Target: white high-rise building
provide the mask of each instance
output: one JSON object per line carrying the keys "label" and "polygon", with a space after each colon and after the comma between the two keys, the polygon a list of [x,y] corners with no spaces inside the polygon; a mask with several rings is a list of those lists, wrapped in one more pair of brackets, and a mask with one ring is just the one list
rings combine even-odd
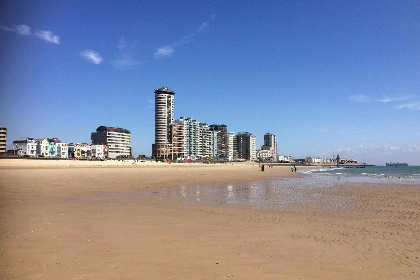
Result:
{"label": "white high-rise building", "polygon": [[199,124],[197,121],[190,118],[186,118],[185,120],[184,118],[184,134],[185,138],[184,143],[184,152],[186,157],[190,159],[197,159],[198,157],[199,144],[198,140],[199,136],[198,134],[199,130],[198,131]]}
{"label": "white high-rise building", "polygon": [[205,123],[199,123],[198,140],[199,149],[198,153],[198,157],[201,159],[209,159],[211,154],[211,133],[209,129],[209,126]]}
{"label": "white high-rise building", "polygon": [[154,157],[159,158],[169,158],[171,153],[171,125],[174,121],[174,91],[164,87],[155,90],[155,142],[152,147],[152,153]]}
{"label": "white high-rise building", "polygon": [[237,142],[233,140],[237,137],[235,137],[235,133],[233,132],[228,132],[228,153],[227,157],[228,161],[232,161],[234,158],[234,149],[235,151],[234,143]]}
{"label": "white high-rise building", "polygon": [[217,158],[218,154],[218,131],[214,130],[210,130],[210,158],[215,159],[213,158]]}

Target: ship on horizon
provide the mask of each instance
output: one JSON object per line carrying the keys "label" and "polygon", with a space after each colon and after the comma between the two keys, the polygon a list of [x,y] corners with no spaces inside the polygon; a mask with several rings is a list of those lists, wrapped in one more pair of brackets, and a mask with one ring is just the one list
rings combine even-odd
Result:
{"label": "ship on horizon", "polygon": [[396,166],[394,167],[403,166],[408,166],[408,164],[406,163],[392,162],[388,163],[386,163],[386,166]]}

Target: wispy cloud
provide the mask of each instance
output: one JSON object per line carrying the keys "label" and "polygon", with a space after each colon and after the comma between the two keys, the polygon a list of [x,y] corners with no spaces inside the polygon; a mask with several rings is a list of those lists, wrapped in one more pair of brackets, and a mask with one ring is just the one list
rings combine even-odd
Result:
{"label": "wispy cloud", "polygon": [[208,27],[209,23],[210,22],[206,21],[204,22],[197,28],[197,32],[200,33],[206,28]]}
{"label": "wispy cloud", "polygon": [[201,34],[209,25],[215,18],[215,14],[211,14],[210,20],[202,22],[199,27],[198,27],[192,32],[181,39],[175,42],[159,48],[157,48],[154,54],[154,59],[159,59],[170,56],[171,55],[175,52],[175,48],[181,45],[187,44],[189,42],[195,37]]}
{"label": "wispy cloud", "polygon": [[415,102],[407,103],[396,106],[397,109],[405,109],[420,110],[420,102],[416,101],[418,102]]}
{"label": "wispy cloud", "polygon": [[118,51],[117,57],[115,60],[111,61],[112,66],[113,65],[116,70],[126,70],[133,69],[140,65],[142,63],[141,62],[134,58],[133,51],[135,48],[135,43],[132,41],[127,39],[123,36],[122,35],[117,45]]}
{"label": "wispy cloud", "polygon": [[55,35],[50,31],[46,31],[43,30],[35,32],[35,35],[39,38],[45,41],[56,44],[60,44],[60,40],[59,36]]}
{"label": "wispy cloud", "polygon": [[349,99],[354,102],[362,103],[370,101],[369,100],[369,98],[365,95],[352,95],[354,96],[350,96]]}
{"label": "wispy cloud", "polygon": [[103,59],[99,54],[98,52],[91,50],[86,50],[82,52],[81,51],[81,56],[88,61],[92,62],[93,63],[98,65],[99,64],[103,61]]}
{"label": "wispy cloud", "polygon": [[15,29],[5,26],[1,25],[0,28],[6,31],[13,32],[14,30]]}
{"label": "wispy cloud", "polygon": [[[59,36],[55,35],[50,31],[41,30],[34,33],[34,35],[38,38],[48,42],[56,44],[60,44],[60,40]],[[12,32],[21,35],[32,35],[31,31],[31,27],[27,25],[22,24],[20,25],[16,25],[15,27],[11,27],[0,25],[0,28],[6,31]]]}
{"label": "wispy cloud", "polygon": [[385,103],[386,103],[398,101],[404,101],[412,98],[412,96],[402,96],[398,97],[384,97],[384,98],[379,101]]}
{"label": "wispy cloud", "polygon": [[25,25],[21,24],[23,25],[18,25],[12,28],[10,27],[4,26],[0,26],[3,30],[11,32],[14,32],[21,35],[30,35],[31,33],[31,31],[30,26]]}
{"label": "wispy cloud", "polygon": [[30,35],[31,33],[30,27],[26,25],[18,25],[16,28],[16,30],[19,34],[24,35]]}
{"label": "wispy cloud", "polygon": [[163,57],[170,56],[174,51],[174,47],[170,45],[169,45],[162,47],[157,49],[157,50],[154,55],[155,59],[159,59]]}

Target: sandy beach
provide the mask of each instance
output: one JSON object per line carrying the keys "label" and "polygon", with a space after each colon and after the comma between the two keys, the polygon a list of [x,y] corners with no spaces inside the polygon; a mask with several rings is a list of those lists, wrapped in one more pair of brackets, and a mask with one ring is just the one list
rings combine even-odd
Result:
{"label": "sandy beach", "polygon": [[279,177],[297,177],[288,167],[267,168],[261,173],[258,164],[223,164],[217,165],[195,164],[160,164],[120,162],[91,162],[16,160],[0,160],[0,221],[1,225],[0,264],[0,279],[279,279],[419,279],[420,272],[420,184],[344,185],[308,190],[292,190],[312,197],[331,198],[348,201],[347,207],[335,208],[323,207],[322,201],[279,208],[250,207],[245,205],[206,205],[198,203],[183,203],[182,197],[168,197],[160,194],[178,186],[244,183]]}

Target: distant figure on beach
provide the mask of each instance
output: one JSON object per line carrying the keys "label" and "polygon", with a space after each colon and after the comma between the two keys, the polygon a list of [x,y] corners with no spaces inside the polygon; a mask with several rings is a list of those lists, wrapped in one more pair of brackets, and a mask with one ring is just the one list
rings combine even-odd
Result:
{"label": "distant figure on beach", "polygon": [[295,165],[294,166],[294,172],[297,172],[297,169]]}
{"label": "distant figure on beach", "polygon": [[292,172],[294,172],[294,168],[292,166],[291,171]]}

